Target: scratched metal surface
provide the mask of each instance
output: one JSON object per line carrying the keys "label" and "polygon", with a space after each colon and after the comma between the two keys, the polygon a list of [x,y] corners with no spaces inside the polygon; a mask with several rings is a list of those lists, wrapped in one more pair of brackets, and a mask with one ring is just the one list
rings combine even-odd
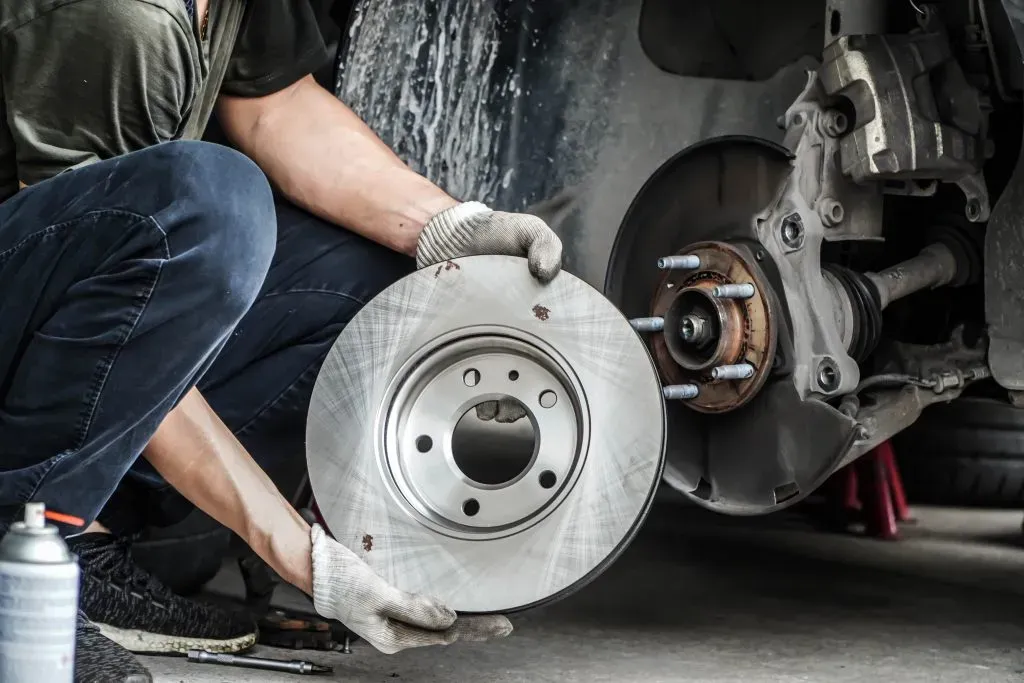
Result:
{"label": "scratched metal surface", "polygon": [[[395,284],[369,303],[347,326],[327,358],[314,389],[307,426],[307,461],[315,497],[332,533],[390,581],[404,590],[432,593],[460,611],[484,612],[513,610],[562,595],[604,568],[633,536],[652,499],[663,465],[665,426],[660,384],[643,342],[616,308],[593,288],[567,272],[543,286],[530,275],[524,259],[478,255],[420,271]],[[400,507],[381,475],[380,433],[374,420],[387,401],[387,389],[412,354],[443,335],[481,325],[518,330],[544,341],[571,366],[585,394],[590,439],[577,481],[542,520],[512,535],[486,540],[456,538],[430,529]]]}

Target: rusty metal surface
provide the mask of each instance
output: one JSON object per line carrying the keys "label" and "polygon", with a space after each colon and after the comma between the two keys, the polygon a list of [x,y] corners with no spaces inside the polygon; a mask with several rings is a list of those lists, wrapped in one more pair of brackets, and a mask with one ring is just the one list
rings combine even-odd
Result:
{"label": "rusty metal surface", "polygon": [[[651,336],[650,344],[659,369],[668,384],[694,383],[700,385],[701,393],[686,405],[701,412],[717,413],[735,409],[746,404],[763,386],[772,370],[778,333],[773,323],[775,316],[769,284],[748,249],[721,242],[705,242],[692,245],[679,252],[698,256],[701,260],[701,269],[694,271],[668,271],[657,290],[652,307],[652,314],[666,319],[665,332]],[[702,363],[689,363],[673,340],[678,338],[678,313],[673,308],[687,290],[697,290],[705,293],[717,308],[718,340],[712,356]],[[710,373],[714,366],[750,363],[756,372],[750,379],[715,382]],[[709,292],[717,285],[730,283],[754,283],[755,295],[748,299],[715,299]]]}
{"label": "rusty metal surface", "polygon": [[656,173],[635,200],[620,230],[605,289],[630,317],[647,316],[663,275],[656,267],[657,258],[682,252],[690,244],[721,239],[750,250],[769,287],[763,289],[774,300],[769,309],[778,312],[772,322],[778,333],[776,353],[784,358],[780,368],[741,409],[715,414],[700,413],[679,401],[668,405],[669,429],[665,474],[666,481],[701,506],[733,515],[759,515],[792,505],[811,493],[834,469],[853,443],[855,422],[820,400],[806,400],[796,391],[790,374],[796,362],[789,352],[790,312],[774,293],[783,285],[772,259],[756,260],[759,243],[754,218],[775,201],[792,165],[787,151],[771,143],[743,138],[730,138],[704,143],[682,153]]}

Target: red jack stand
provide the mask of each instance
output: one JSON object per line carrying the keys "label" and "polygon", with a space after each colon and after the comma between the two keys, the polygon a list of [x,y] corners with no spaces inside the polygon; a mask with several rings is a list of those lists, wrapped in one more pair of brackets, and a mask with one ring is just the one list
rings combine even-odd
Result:
{"label": "red jack stand", "polygon": [[829,487],[829,495],[832,499],[831,508],[839,508],[839,517],[845,520],[862,519],[866,535],[885,540],[896,540],[899,535],[898,523],[909,521],[911,517],[903,486],[891,444],[887,440],[855,462],[836,473]]}

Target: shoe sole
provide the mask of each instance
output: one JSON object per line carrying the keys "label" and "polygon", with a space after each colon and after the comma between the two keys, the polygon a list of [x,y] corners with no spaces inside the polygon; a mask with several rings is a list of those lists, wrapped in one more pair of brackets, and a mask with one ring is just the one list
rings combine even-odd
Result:
{"label": "shoe sole", "polygon": [[133,629],[124,629],[101,623],[95,623],[102,635],[135,654],[187,654],[189,650],[202,650],[215,653],[236,653],[254,646],[257,639],[257,632],[230,639],[210,639],[173,636]]}

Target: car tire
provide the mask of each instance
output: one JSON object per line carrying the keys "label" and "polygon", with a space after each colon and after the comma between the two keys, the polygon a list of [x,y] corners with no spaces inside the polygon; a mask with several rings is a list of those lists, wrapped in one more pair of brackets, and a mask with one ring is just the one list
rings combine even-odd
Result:
{"label": "car tire", "polygon": [[1024,509],[1024,411],[997,399],[971,397],[928,408],[916,423],[894,439],[894,445],[907,495],[911,502],[940,505]]}

